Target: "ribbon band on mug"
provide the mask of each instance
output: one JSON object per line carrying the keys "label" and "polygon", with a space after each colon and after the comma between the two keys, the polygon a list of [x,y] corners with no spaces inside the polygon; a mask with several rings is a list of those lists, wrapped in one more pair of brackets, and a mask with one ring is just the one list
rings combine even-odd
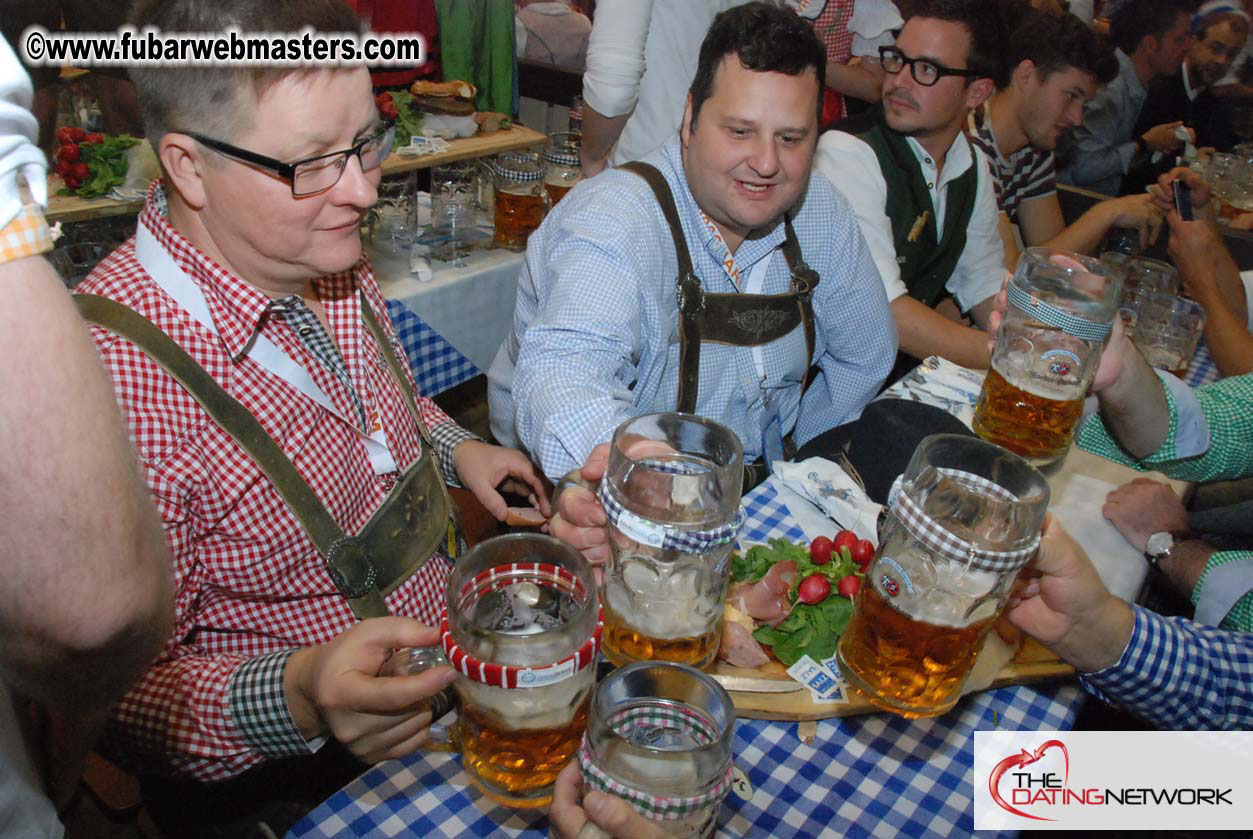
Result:
{"label": "ribbon band on mug", "polygon": [[1010,282],[1008,289],[1008,299],[1009,303],[1042,323],[1062,329],[1065,333],[1085,340],[1102,341],[1108,336],[1112,328],[1112,322],[1098,323],[1078,316],[1038,298]]}
{"label": "ribbon band on mug", "polygon": [[[722,800],[730,786],[733,767],[729,762],[725,774],[703,792],[688,796],[662,796],[643,791],[619,781],[599,766],[592,755],[585,735],[577,755],[587,785],[593,789],[616,795],[624,799],[643,815],[654,820],[677,820],[694,814]],[[607,720],[610,729],[625,740],[632,741],[630,733],[636,725],[643,723],[656,729],[673,728],[690,735],[698,746],[706,746],[717,738],[717,728],[712,722],[688,706],[675,706],[653,702],[628,708],[615,714]]]}
{"label": "ribbon band on mug", "polygon": [[[686,553],[704,553],[735,541],[745,521],[743,509],[737,507],[735,518],[729,523],[703,530],[687,529],[671,523],[664,523],[648,520],[633,513],[624,506],[611,488],[609,480],[601,480],[598,495],[610,524],[622,533],[637,542],[662,550]],[[666,468],[662,466],[651,466],[659,471],[668,471],[678,474],[689,474],[673,466]]]}
{"label": "ribbon band on mug", "polygon": [[[603,609],[591,637],[574,653],[553,663],[535,667],[507,665],[479,660],[460,647],[454,639],[446,612],[441,623],[440,643],[449,663],[454,669],[474,681],[490,686],[510,689],[547,686],[566,680],[595,662],[599,651],[603,627]],[[559,583],[561,588],[578,596],[584,589],[576,577],[565,569],[552,564],[523,562],[501,565],[480,573],[463,588],[462,595],[484,583],[488,592],[518,583],[547,580]],[[523,578],[518,577],[519,572],[530,575]]]}
{"label": "ribbon band on mug", "polygon": [[[903,476],[898,476],[889,493],[889,507],[908,529],[913,536],[926,547],[948,560],[989,572],[1002,573],[1015,571],[1028,562],[1039,546],[1040,538],[1038,534],[1026,546],[1008,551],[995,551],[982,548],[955,535],[926,513],[920,505],[911,498],[908,492],[902,491]],[[1017,501],[1016,497],[1000,485],[971,473],[953,469],[941,468],[940,472],[969,489],[1010,501]]]}

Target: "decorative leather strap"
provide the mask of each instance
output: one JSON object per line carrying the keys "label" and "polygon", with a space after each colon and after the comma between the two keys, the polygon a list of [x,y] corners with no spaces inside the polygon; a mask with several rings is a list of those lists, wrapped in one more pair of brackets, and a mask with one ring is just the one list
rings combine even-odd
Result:
{"label": "decorative leather strap", "polygon": [[387,615],[387,607],[376,584],[377,574],[358,537],[346,535],[325,508],[314,491],[278,445],[249,411],[228,393],[182,348],[149,320],[125,306],[109,299],[93,295],[75,295],[75,302],[84,320],[103,327],[135,344],[177,380],[220,427],[232,436],[264,473],[299,520],[320,554],[325,558],[331,578],[359,619]]}
{"label": "decorative leather strap", "polygon": [[652,190],[671,232],[678,263],[676,294],[679,311],[680,356],[677,411],[691,413],[695,411],[699,387],[700,345],[702,340],[738,346],[754,346],[769,343],[789,333],[799,324],[803,326],[807,348],[806,371],[802,388],[807,387],[815,348],[815,330],[811,296],[819,281],[819,275],[805,264],[789,217],[784,217],[785,239],[782,249],[792,277],[791,293],[771,295],[733,293],[719,294],[706,292],[695,273],[672,192],[664,177],[654,166],[635,160],[619,167],[641,176]]}

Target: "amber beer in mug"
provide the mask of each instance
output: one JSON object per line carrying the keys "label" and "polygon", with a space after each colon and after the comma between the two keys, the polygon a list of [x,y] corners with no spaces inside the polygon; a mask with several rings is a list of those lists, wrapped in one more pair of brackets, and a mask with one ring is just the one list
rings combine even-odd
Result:
{"label": "amber beer in mug", "polygon": [[551,206],[555,206],[572,188],[572,185],[557,183],[545,182],[545,189],[548,195]]}
{"label": "amber beer in mug", "polygon": [[992,626],[1003,609],[1020,570],[1037,551],[1050,488],[1041,473],[1022,458],[990,442],[963,435],[933,435],[920,442],[906,470],[892,488],[879,548],[866,573],[866,582],[854,602],[853,615],[837,646],[837,661],[846,681],[877,706],[909,718],[933,716],[946,712],[956,703]]}
{"label": "amber beer in mug", "polygon": [[452,685],[459,700],[458,719],[451,732],[452,743],[462,754],[464,767],[471,781],[490,799],[510,807],[529,808],[548,806],[557,774],[574,756],[587,723],[600,639],[599,608],[594,575],[585,559],[570,546],[541,534],[513,534],[483,541],[459,562],[448,578],[447,615],[441,628],[441,644],[448,663],[461,675]]}
{"label": "amber beer in mug", "polygon": [[[855,612],[842,637],[840,652],[850,669],[858,673],[865,692],[874,704],[907,717],[942,713],[954,704],[994,621],[990,616],[960,627],[912,618],[892,605],[891,595],[883,591],[881,585],[872,580],[859,593]],[[902,711],[900,706],[918,706],[926,711]]]}
{"label": "amber beer in mug", "polygon": [[612,438],[608,467],[599,492],[607,517],[606,531],[610,554],[603,571],[601,601],[604,611],[604,654],[617,666],[645,660],[661,660],[702,667],[712,664],[720,641],[729,575],[729,557],[740,521],[739,503],[743,474],[743,453],[739,438],[727,427],[697,416],[665,412],[634,418],[621,424]]}
{"label": "amber beer in mug", "polygon": [[[1025,387],[1015,386],[994,367],[988,372],[973,421],[974,429],[979,436],[1032,460],[1050,461],[1064,455],[1071,445],[1082,411],[1084,399],[1082,393],[1070,398],[1050,398],[1043,384],[1034,383]],[[1052,396],[1065,397],[1068,391],[1061,389]]]}
{"label": "amber beer in mug", "polygon": [[1008,306],[996,337],[989,370],[971,424],[978,435],[1040,464],[1060,460],[1069,450],[1082,410],[1083,399],[1096,371],[1104,344],[1117,315],[1125,267],[1050,248],[1030,248],[1023,254],[1008,287]]}
{"label": "amber beer in mug", "polygon": [[559,773],[574,757],[586,728],[590,691],[584,691],[582,697],[566,715],[569,719],[563,724],[530,726],[530,720],[498,714],[479,706],[463,707],[459,714],[456,731],[463,764],[468,774],[479,781],[479,786],[496,800],[511,804],[510,796],[526,796],[536,790],[551,787]]}
{"label": "amber beer in mug", "polygon": [[530,234],[539,227],[550,205],[548,194],[543,188],[544,166],[538,153],[529,151],[516,151],[499,154],[493,164],[494,182],[494,246],[523,252]]}

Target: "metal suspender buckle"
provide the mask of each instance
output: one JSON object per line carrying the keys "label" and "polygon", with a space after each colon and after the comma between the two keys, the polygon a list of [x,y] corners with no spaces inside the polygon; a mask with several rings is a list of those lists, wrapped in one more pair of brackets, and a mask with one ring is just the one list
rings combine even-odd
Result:
{"label": "metal suspender buckle", "polygon": [[690,273],[686,273],[679,276],[676,282],[677,297],[680,313],[689,316],[697,315],[705,306],[704,290],[699,279]]}
{"label": "metal suspender buckle", "polygon": [[344,597],[351,599],[363,597],[375,588],[377,581],[377,572],[362,539],[356,536],[345,535],[334,542],[329,549],[326,559],[329,572],[336,587]]}

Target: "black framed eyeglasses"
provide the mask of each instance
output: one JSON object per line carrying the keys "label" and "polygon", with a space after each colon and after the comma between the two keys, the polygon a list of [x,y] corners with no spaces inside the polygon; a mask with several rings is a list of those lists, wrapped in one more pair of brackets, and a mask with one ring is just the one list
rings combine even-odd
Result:
{"label": "black framed eyeglasses", "polygon": [[974,78],[984,75],[977,71],[966,69],[955,69],[946,67],[928,59],[910,58],[894,46],[880,46],[879,53],[881,65],[887,74],[896,75],[908,64],[913,79],[920,84],[926,86],[933,86],[944,76],[959,76],[969,78]]}
{"label": "black framed eyeglasses", "polygon": [[336,185],[340,179],[350,157],[357,156],[364,172],[380,166],[390,150],[395,133],[395,122],[386,122],[377,132],[363,139],[350,148],[288,163],[193,132],[184,132],[199,143],[222,154],[276,173],[291,185],[293,197],[301,197],[324,191]]}

